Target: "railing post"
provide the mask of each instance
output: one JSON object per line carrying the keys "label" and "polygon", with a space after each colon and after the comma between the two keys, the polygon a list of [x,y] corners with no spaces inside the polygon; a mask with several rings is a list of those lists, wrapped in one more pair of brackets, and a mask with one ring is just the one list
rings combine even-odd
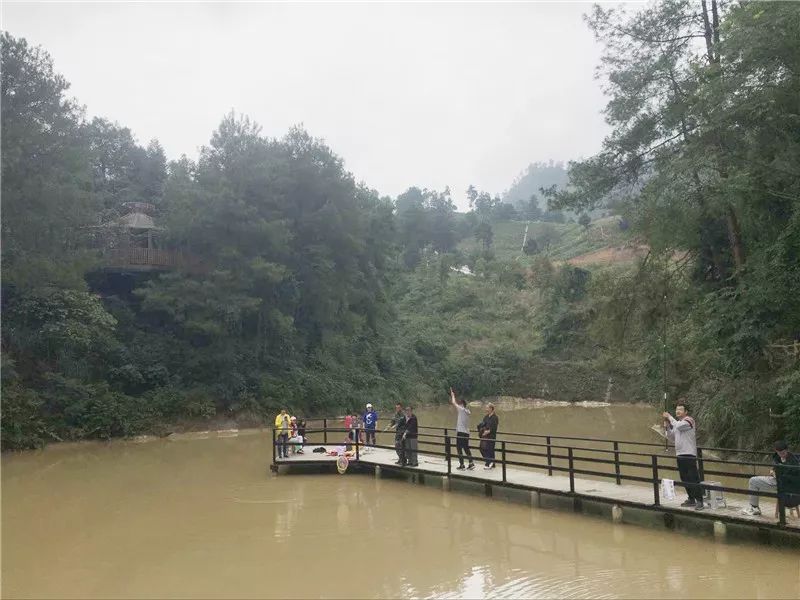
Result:
{"label": "railing post", "polygon": [[[444,427],[446,428],[442,428],[444,438],[445,438],[446,441],[448,437],[448,428]],[[450,474],[450,470],[449,459],[448,457],[448,474]]]}
{"label": "railing post", "polygon": [[272,461],[273,465],[277,465],[276,450],[276,431],[273,426],[272,431]]}
{"label": "railing post", "polygon": [[621,484],[621,474],[619,460],[619,446],[618,441],[613,441],[614,452],[614,456],[616,480],[616,484],[619,485]]}
{"label": "railing post", "polygon": [[354,438],[355,438],[356,458],[356,460],[359,460],[359,432],[356,428]]}
{"label": "railing post", "polygon": [[451,440],[449,436],[445,434],[445,450],[447,466],[447,472],[448,476],[451,475],[452,468],[451,459]]}
{"label": "railing post", "polygon": [[786,526],[786,510],[784,498],[782,493],[779,493],[777,499],[777,504],[779,519],[779,526]]}
{"label": "railing post", "polygon": [[654,500],[654,505],[659,507],[660,503],[659,485],[658,470],[658,466],[657,455],[651,455],[652,467],[653,486]]}
{"label": "railing post", "polygon": [[701,482],[705,481],[704,470],[704,465],[702,449],[701,447],[698,447],[697,453],[698,465],[698,469],[699,477]]}
{"label": "railing post", "polygon": [[328,443],[328,438],[327,433],[328,435],[327,428],[327,418],[323,418],[323,443],[326,444]]}
{"label": "railing post", "polygon": [[547,446],[547,456],[548,472],[548,476],[552,476],[553,472],[552,467],[552,459],[551,440],[551,436],[546,436]]}
{"label": "railing post", "polygon": [[574,470],[573,450],[572,447],[568,447],[568,462],[569,472],[570,490],[571,494],[575,492],[574,476],[573,468]]}
{"label": "railing post", "polygon": [[505,440],[501,442],[502,469],[502,480],[505,484],[507,480],[506,465],[506,442]]}

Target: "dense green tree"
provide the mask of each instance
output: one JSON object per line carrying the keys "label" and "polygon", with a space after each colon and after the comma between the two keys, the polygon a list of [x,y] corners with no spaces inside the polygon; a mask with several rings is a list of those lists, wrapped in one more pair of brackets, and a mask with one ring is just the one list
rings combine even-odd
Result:
{"label": "dense green tree", "polygon": [[[551,161],[547,163],[543,162],[531,163],[514,181],[511,186],[503,195],[503,201],[513,204],[520,211],[530,210],[534,206],[540,210],[547,210],[547,205],[539,202],[538,194],[540,194],[542,189],[548,189],[554,186],[559,189],[565,188],[568,180],[567,171],[563,163]],[[533,221],[536,217],[528,217]]]}
{"label": "dense green tree", "polygon": [[533,237],[529,237],[526,241],[525,245],[523,247],[523,252],[527,255],[536,255],[539,251],[539,245],[537,241]]}
{"label": "dense green tree", "polygon": [[526,203],[521,203],[520,208],[521,216],[525,219],[531,221],[540,220],[543,214],[543,212],[539,206],[539,201],[536,195],[532,194]]}
{"label": "dense green tree", "polygon": [[478,224],[475,231],[475,237],[478,241],[482,243],[484,248],[488,249],[491,247],[493,239],[493,231],[490,223],[484,221]]}
{"label": "dense green tree", "polygon": [[456,208],[451,198],[449,189],[440,192],[412,187],[397,197],[395,203],[398,225],[397,224],[398,242],[402,248],[404,264],[411,269],[418,264],[425,249],[430,248],[433,252],[444,253],[451,252],[455,247],[458,237],[459,228],[456,219]]}
{"label": "dense green tree", "polygon": [[[673,359],[675,371],[681,373],[680,391],[694,395],[714,424],[713,433],[721,441],[738,445],[747,426],[738,414],[766,419],[767,408],[777,413],[793,402],[800,402],[796,385],[764,387],[758,397],[741,391],[754,389],[748,381],[789,380],[797,365],[763,359],[773,348],[794,339],[800,330],[799,211],[800,105],[800,11],[791,3],[724,3],[708,0],[699,4],[687,1],[654,4],[630,16],[616,8],[596,7],[588,22],[607,49],[603,61],[609,98],[605,116],[613,129],[597,157],[570,165],[570,189],[551,193],[551,203],[577,210],[592,208],[608,193],[617,194],[617,206],[635,233],[646,239],[657,263],[669,264],[675,252],[688,253],[676,266],[662,269],[659,286],[672,298],[672,326],[681,330],[681,356]],[[631,311],[644,311],[647,304],[637,298],[621,318],[629,320]]]}
{"label": "dense green tree", "polygon": [[[125,126],[84,116],[45,52],[5,33],[2,38],[2,178],[3,212],[2,447],[36,446],[50,440],[166,432],[176,419],[249,418],[261,422],[281,405],[312,416],[350,405],[410,398],[431,402],[450,383],[467,394],[530,393],[534,380],[564,366],[558,393],[574,399],[603,393],[609,377],[626,382],[627,399],[660,397],[664,326],[671,339],[666,352],[670,397],[686,394],[698,403],[705,430],[717,444],[758,446],[777,434],[800,440],[800,376],[791,349],[800,334],[800,124],[799,12],[791,3],[678,2],[650,5],[630,16],[616,8],[597,8],[587,20],[606,49],[603,66],[609,98],[606,115],[612,130],[599,155],[570,165],[569,188],[561,164],[532,165],[502,199],[469,186],[470,213],[458,215],[449,193],[411,187],[393,201],[356,182],[333,150],[298,127],[277,140],[263,135],[257,123],[232,113],[224,117],[196,162],[183,157],[169,163],[156,139],[142,147]],[[134,274],[106,269],[90,243],[94,226],[116,216],[127,201],[151,202],[159,207],[160,243],[184,254],[184,268]],[[623,242],[648,250],[641,261],[588,270],[568,264],[574,256]],[[612,206],[627,230],[557,224],[600,206]],[[517,216],[536,222],[520,257]],[[551,202],[539,207],[537,192]]]}
{"label": "dense green tree", "polygon": [[87,256],[65,251],[80,242],[82,228],[95,222],[96,206],[87,191],[90,184],[88,146],[82,127],[82,114],[79,106],[67,96],[69,84],[54,70],[52,60],[46,52],[4,32],[2,36],[2,99],[0,109],[2,115],[3,277],[4,293],[18,286],[29,288],[53,285],[79,288],[83,287],[81,267]]}

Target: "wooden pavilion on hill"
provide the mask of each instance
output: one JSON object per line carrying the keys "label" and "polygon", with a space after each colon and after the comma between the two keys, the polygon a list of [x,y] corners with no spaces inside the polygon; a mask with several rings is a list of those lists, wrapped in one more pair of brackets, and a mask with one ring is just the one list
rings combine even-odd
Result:
{"label": "wooden pavilion on hill", "polygon": [[125,202],[123,206],[125,213],[118,218],[94,228],[97,234],[96,241],[102,252],[105,270],[134,271],[155,271],[182,268],[196,271],[198,265],[197,261],[185,253],[162,246],[164,228],[156,224],[154,216],[157,208],[152,204],[141,202]]}

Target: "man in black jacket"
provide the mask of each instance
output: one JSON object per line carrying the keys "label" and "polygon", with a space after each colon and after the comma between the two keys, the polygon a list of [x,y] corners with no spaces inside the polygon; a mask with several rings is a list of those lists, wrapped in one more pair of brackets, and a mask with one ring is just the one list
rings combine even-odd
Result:
{"label": "man in black jacket", "polygon": [[[768,476],[754,476],[749,479],[749,491],[777,493],[779,487],[777,477],[781,476],[787,480],[797,479],[800,468],[800,457],[790,452],[785,441],[781,440],[774,443],[774,453],[772,457],[773,467]],[[742,513],[751,516],[758,516],[762,514],[759,505],[759,496],[753,495],[749,498],[750,506],[744,509]],[[797,502],[794,496],[787,502],[787,506],[797,506]],[[785,485],[781,487],[790,487]]]}
{"label": "man in black jacket", "polygon": [[408,466],[414,467],[418,467],[418,458],[417,454],[418,446],[418,424],[416,415],[413,414],[413,408],[409,405],[405,410],[406,414],[405,425],[405,430],[403,435],[405,446],[405,452]]}
{"label": "man in black jacket", "polygon": [[403,439],[403,435],[405,431],[405,415],[401,404],[397,403],[395,406],[396,411],[390,423],[389,428],[393,428],[395,431],[395,436],[394,443],[398,459],[395,464],[402,466],[406,464]]}
{"label": "man in black jacket", "polygon": [[495,407],[492,403],[488,403],[486,410],[486,415],[478,426],[478,432],[480,439],[480,450],[485,462],[484,469],[490,469],[495,468],[495,443],[499,423],[499,419],[495,413]]}

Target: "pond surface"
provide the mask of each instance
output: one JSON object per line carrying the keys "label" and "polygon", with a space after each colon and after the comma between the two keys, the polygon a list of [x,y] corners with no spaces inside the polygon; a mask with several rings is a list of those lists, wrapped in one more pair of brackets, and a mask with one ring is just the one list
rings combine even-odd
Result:
{"label": "pond surface", "polygon": [[[4,455],[2,465],[2,597],[164,598],[447,597],[713,597],[800,598],[800,553],[761,546],[724,544],[671,532],[621,525],[595,518],[525,506],[391,480],[355,475],[268,475],[269,439],[267,432],[243,432],[238,437],[60,445],[38,452]],[[647,428],[658,419],[651,408],[618,406],[603,408],[557,407],[518,410],[506,405],[500,414],[501,426],[513,430],[659,441]],[[454,426],[454,415],[447,407],[420,412],[420,424]]]}

